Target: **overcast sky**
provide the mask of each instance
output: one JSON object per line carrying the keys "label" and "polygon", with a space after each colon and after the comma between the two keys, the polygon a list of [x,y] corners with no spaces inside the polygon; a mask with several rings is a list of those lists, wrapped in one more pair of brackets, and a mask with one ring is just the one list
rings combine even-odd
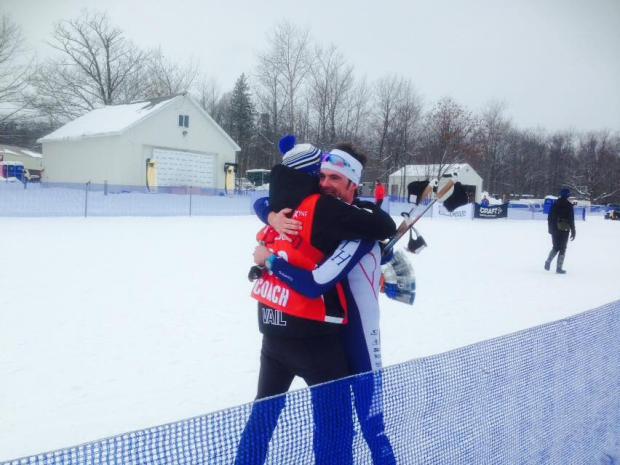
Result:
{"label": "overcast sky", "polygon": [[620,0],[314,0],[310,2],[275,0],[173,0],[0,0],[0,11],[9,13],[14,21],[21,26],[29,47],[41,58],[49,54],[49,47],[45,43],[51,36],[54,22],[77,17],[84,7],[108,12],[112,23],[123,29],[128,37],[141,47],[161,47],[165,55],[177,60],[197,59],[206,74],[216,79],[223,91],[230,90],[241,73],[252,74],[257,52],[265,49],[267,32],[281,20],[287,19],[301,27],[308,27],[316,42],[336,45],[355,68],[355,75],[372,80],[387,74],[399,74],[410,78],[427,106],[447,95],[476,112],[491,100],[505,101],[508,115],[520,128],[541,127],[551,130],[575,129],[579,131],[605,129],[620,130]]}

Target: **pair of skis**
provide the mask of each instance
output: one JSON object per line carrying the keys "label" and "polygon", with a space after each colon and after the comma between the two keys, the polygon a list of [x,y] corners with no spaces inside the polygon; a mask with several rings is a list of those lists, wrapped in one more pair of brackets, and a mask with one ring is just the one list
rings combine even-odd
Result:
{"label": "pair of skis", "polygon": [[[457,208],[468,203],[468,198],[462,184],[452,178],[441,189],[437,191],[438,181],[421,181],[411,183],[408,187],[409,195],[415,195],[415,204],[409,211],[401,213],[404,218],[393,237],[389,240],[383,248],[382,257],[386,263],[382,270],[381,290],[389,298],[409,305],[413,305],[416,293],[415,273],[404,252],[400,250],[394,251],[394,246],[408,231],[410,236],[407,249],[411,252],[417,253],[427,245],[414,226],[433,206],[438,201],[442,201],[445,208],[451,212]],[[436,197],[425,206],[421,208],[422,202],[431,197],[434,192]],[[412,230],[417,235],[414,240]]]}
{"label": "pair of skis", "polygon": [[[392,252],[395,244],[409,231],[413,228],[417,235],[417,239],[409,239],[417,242],[421,245],[427,245],[413,226],[430,210],[437,201],[441,201],[446,209],[451,212],[457,208],[468,203],[467,193],[460,182],[449,179],[441,189],[437,190],[438,184],[438,180],[430,181],[418,181],[410,184],[409,192],[416,197],[414,206],[407,212],[403,212],[404,219],[399,226],[395,234],[386,244],[383,249],[382,256],[384,257],[389,256]],[[425,207],[420,207],[423,201],[431,197],[434,192],[436,195]]]}

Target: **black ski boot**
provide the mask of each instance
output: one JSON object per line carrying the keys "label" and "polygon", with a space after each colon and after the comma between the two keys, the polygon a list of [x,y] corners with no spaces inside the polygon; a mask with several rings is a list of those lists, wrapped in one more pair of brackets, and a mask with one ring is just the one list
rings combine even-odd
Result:
{"label": "black ski boot", "polygon": [[547,259],[545,262],[544,266],[545,270],[549,271],[550,269],[551,263],[558,251],[554,249],[552,249],[549,254]]}
{"label": "black ski boot", "polygon": [[561,274],[566,274],[566,271],[562,268],[565,256],[566,255],[562,253],[558,255],[556,271],[556,273]]}

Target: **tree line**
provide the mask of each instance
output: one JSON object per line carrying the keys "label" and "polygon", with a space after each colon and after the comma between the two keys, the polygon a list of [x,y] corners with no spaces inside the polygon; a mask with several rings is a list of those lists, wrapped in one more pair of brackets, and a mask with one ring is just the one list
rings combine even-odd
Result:
{"label": "tree line", "polygon": [[596,203],[620,202],[620,133],[607,130],[583,133],[567,130],[550,133],[542,129],[520,129],[512,123],[503,104],[492,100],[482,111],[475,113],[448,96],[426,106],[410,78],[392,73],[373,81],[359,76],[338,47],[317,42],[308,30],[286,21],[276,24],[268,34],[265,46],[257,55],[255,64],[237,79],[232,89],[221,92],[213,76],[205,76],[197,62],[179,62],[164,55],[161,49],[144,49],[133,43],[103,12],[84,12],[78,17],[57,23],[49,40],[50,58],[40,62],[26,59],[21,30],[6,13],[0,17],[0,142],[35,148],[38,137],[95,108],[190,92],[200,104],[231,136],[241,147],[238,159],[240,174],[251,168],[269,168],[280,160],[276,144],[283,134],[292,133],[325,149],[340,141],[351,141],[361,146],[371,157],[364,181],[387,180],[387,175],[408,164],[433,164],[438,166],[435,176],[455,163],[467,162],[483,177],[485,190],[498,194],[529,194],[541,197],[568,185],[578,196]]}

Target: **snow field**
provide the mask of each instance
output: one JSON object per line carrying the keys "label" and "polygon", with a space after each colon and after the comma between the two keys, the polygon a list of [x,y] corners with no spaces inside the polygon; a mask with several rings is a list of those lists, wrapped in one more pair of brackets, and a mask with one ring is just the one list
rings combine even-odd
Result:
{"label": "snow field", "polygon": [[[185,418],[251,401],[256,387],[260,341],[247,273],[259,223],[253,216],[229,217],[121,218],[0,218],[4,246],[0,254],[0,372],[4,374],[0,390],[0,460],[11,459]],[[381,297],[383,360],[388,365],[448,350],[565,317],[620,298],[620,263],[616,260],[620,223],[593,217],[577,224],[577,239],[569,244],[563,277],[542,268],[551,243],[544,221],[423,219],[418,228],[430,246],[418,256],[411,256],[416,271],[418,292],[413,308]]]}

